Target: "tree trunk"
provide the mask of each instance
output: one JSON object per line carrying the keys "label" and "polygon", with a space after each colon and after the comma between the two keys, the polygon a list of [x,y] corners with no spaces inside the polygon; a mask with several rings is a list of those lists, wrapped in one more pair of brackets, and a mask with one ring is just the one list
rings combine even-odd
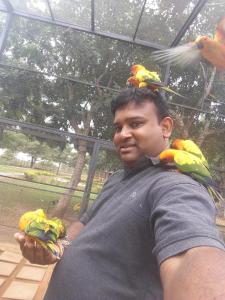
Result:
{"label": "tree trunk", "polygon": [[33,168],[37,159],[38,158],[36,158],[33,156],[31,157],[30,168]]}
{"label": "tree trunk", "polygon": [[[202,96],[199,100],[197,104],[198,107],[199,105],[202,110],[205,101],[209,95],[211,91],[213,83],[215,78],[216,72],[216,67],[213,68],[210,78],[207,81],[206,75],[204,69],[203,70],[203,74],[205,81],[204,91]],[[186,123],[181,133],[181,138],[186,139],[189,137],[189,132],[192,125],[194,121],[195,117],[195,111],[192,111],[188,119],[187,124]],[[210,123],[210,120],[207,120],[204,125],[204,128],[202,132],[199,136],[197,140],[197,143],[200,147],[207,135]]]}
{"label": "tree trunk", "polygon": [[57,176],[59,173],[62,162],[60,161],[58,165],[57,171],[56,174]]}
{"label": "tree trunk", "polygon": [[51,216],[63,217],[69,205],[71,199],[74,193],[74,191],[79,183],[81,178],[82,171],[84,167],[86,154],[87,145],[87,141],[79,140],[78,154],[74,169],[69,183],[67,187],[68,188],[65,192],[63,196],[60,198],[58,203],[52,213]]}
{"label": "tree trunk", "polygon": [[210,119],[207,119],[205,122],[204,127],[201,133],[197,139],[196,142],[199,146],[200,147],[201,147],[205,139],[208,135],[209,127],[210,123]]}

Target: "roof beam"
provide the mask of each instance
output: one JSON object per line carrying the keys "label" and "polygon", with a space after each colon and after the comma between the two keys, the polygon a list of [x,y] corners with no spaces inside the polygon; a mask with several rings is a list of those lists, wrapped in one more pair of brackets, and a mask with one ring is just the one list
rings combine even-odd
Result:
{"label": "roof beam", "polygon": [[144,0],[140,15],[136,26],[135,32],[133,36],[133,42],[136,38],[136,36],[138,31],[142,16],[143,16],[144,11],[147,0]]}
{"label": "roof beam", "polygon": [[184,24],[181,28],[177,35],[171,44],[170,47],[174,47],[178,45],[180,41],[189,28],[192,23],[193,23],[195,19],[202,9],[208,0],[199,0],[195,7],[194,8]]}
{"label": "roof beam", "polygon": [[13,19],[13,15],[12,13],[8,13],[6,17],[6,19],[4,27],[0,37],[0,61],[2,57],[2,55],[6,46],[6,43],[7,39],[12,23]]}
{"label": "roof beam", "polygon": [[[76,25],[68,22],[64,22],[60,20],[56,19],[52,20],[50,17],[38,16],[30,14],[16,10],[14,10],[13,13],[16,16],[25,18],[53,25],[69,28],[71,28],[77,31],[93,34],[97,36],[103,37],[130,43],[131,44],[143,46],[149,48],[157,49],[162,50],[166,48],[168,48],[164,45],[153,42],[148,42],[143,40],[137,39],[133,40],[133,37],[126,36],[118,34],[113,33],[109,33],[97,30],[93,31],[87,28]],[[7,11],[1,8],[0,7],[0,11],[7,12]]]}
{"label": "roof beam", "polygon": [[58,141],[67,142],[73,142],[77,140],[84,140],[94,145],[95,143],[99,143],[101,148],[105,148],[110,150],[114,150],[115,149],[112,142],[92,137],[74,133],[69,132],[57,129],[29,123],[6,118],[0,117],[0,125],[7,128],[8,127],[18,131],[24,130],[35,136],[37,136],[46,139],[50,139]]}
{"label": "roof beam", "polygon": [[[66,76],[64,76],[54,75],[49,73],[33,70],[28,69],[26,68],[14,66],[7,64],[1,63],[0,61],[0,67],[18,69],[16,70],[21,70],[29,72],[34,72],[32,73],[40,74],[53,77],[71,81],[86,85],[94,87],[96,87],[111,91],[118,93],[120,92],[120,90],[111,88],[93,83],[88,82],[84,81],[74,78]],[[192,106],[185,105],[172,102],[168,102],[170,105],[180,107],[191,110],[193,110],[207,114],[212,115],[213,115],[216,113],[205,110],[199,109],[201,108],[196,108]],[[215,114],[219,117],[225,118],[225,114]]]}
{"label": "roof beam", "polygon": [[47,4],[51,17],[52,21],[54,21],[55,20],[52,8],[49,0],[46,0]]}
{"label": "roof beam", "polygon": [[8,0],[2,0],[7,9],[7,12],[12,13],[13,11],[13,7],[10,1]]}
{"label": "roof beam", "polygon": [[94,32],[95,32],[95,0],[91,0],[91,31]]}
{"label": "roof beam", "polygon": [[[173,41],[170,46],[170,48],[177,46],[189,28],[190,26],[194,21],[197,16],[208,0],[199,0],[184,24],[181,28],[177,35]],[[164,77],[164,81],[166,85],[168,83],[170,70],[171,64],[168,62],[166,66],[166,71]]]}

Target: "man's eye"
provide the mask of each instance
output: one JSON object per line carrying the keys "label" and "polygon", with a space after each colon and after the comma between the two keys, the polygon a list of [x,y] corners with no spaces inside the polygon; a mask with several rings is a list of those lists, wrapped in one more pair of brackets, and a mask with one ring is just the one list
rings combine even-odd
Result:
{"label": "man's eye", "polygon": [[122,127],[118,126],[114,126],[115,133],[116,131],[117,133],[121,131],[122,129]]}
{"label": "man's eye", "polygon": [[133,122],[130,124],[131,128],[136,128],[140,127],[143,123],[141,122]]}

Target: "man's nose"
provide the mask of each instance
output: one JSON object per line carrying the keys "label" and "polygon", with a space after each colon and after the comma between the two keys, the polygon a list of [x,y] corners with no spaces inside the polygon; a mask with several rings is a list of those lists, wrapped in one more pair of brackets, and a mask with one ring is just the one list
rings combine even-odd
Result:
{"label": "man's nose", "polygon": [[126,138],[131,136],[132,135],[131,132],[130,128],[129,128],[125,126],[124,126],[121,131],[120,133],[123,138]]}

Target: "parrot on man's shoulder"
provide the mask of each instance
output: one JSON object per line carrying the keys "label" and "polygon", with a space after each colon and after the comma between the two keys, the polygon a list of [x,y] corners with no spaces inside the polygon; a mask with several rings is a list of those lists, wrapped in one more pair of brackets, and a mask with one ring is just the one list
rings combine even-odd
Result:
{"label": "parrot on man's shoulder", "polygon": [[187,140],[180,139],[176,139],[172,142],[171,147],[173,149],[182,150],[192,154],[200,158],[203,164],[208,168],[208,163],[205,157],[200,149],[198,145],[196,145],[193,141],[189,139]]}
{"label": "parrot on man's shoulder", "polygon": [[223,202],[224,204],[224,199],[218,191],[218,187],[216,183],[213,179],[211,175],[208,167],[208,163],[200,149],[193,141],[189,140],[176,140],[171,144],[171,148],[165,150],[160,153],[159,157],[161,165],[166,165],[171,167],[175,167],[176,170],[184,174],[189,176],[206,187],[209,193],[213,199],[215,203],[219,203]]}

